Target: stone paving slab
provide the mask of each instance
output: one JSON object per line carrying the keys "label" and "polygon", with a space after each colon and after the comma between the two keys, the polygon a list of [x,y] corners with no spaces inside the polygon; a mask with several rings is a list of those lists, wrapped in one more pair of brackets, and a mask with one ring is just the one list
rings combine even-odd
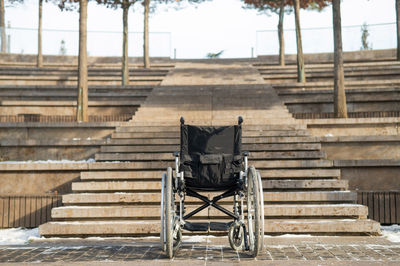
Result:
{"label": "stone paving slab", "polygon": [[185,264],[198,265],[242,264],[246,265],[271,264],[300,265],[308,264],[315,265],[400,265],[400,243],[393,243],[382,237],[345,236],[341,237],[318,236],[312,237],[307,236],[287,237],[265,237],[265,247],[261,254],[255,259],[251,258],[246,252],[237,252],[230,249],[227,237],[199,236],[185,236],[183,244],[173,260],[167,259],[159,244],[159,239],[155,237],[149,238],[101,239],[97,238],[87,239],[72,239],[38,240],[23,246],[0,246],[0,264],[31,264],[36,263],[61,265],[65,264],[88,265],[109,264],[123,265],[135,263],[135,265],[181,265]]}

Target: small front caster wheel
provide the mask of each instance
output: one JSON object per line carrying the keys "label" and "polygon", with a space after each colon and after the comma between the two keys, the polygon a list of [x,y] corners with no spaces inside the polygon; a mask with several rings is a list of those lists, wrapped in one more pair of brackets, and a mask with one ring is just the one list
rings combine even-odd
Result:
{"label": "small front caster wheel", "polygon": [[232,249],[236,251],[240,251],[243,250],[244,242],[244,233],[243,226],[237,222],[235,222],[230,226],[228,236],[230,245]]}

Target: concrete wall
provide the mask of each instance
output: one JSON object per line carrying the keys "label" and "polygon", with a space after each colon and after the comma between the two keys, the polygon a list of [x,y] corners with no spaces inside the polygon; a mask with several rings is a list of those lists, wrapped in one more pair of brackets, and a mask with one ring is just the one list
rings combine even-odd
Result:
{"label": "concrete wall", "polygon": [[[365,61],[373,61],[394,60],[396,57],[396,49],[388,49],[386,50],[373,50],[349,52],[344,52],[344,62]],[[0,63],[12,63],[21,62],[33,64],[36,63],[36,55],[16,54],[0,54]],[[316,53],[314,54],[305,54],[305,63],[333,63],[333,53]],[[77,56],[56,56],[44,55],[44,63],[55,64],[77,64]],[[100,64],[121,64],[121,57],[94,57],[90,56],[88,59],[89,65]],[[151,63],[168,63],[170,64],[177,61],[197,61],[212,62],[216,60],[205,59],[193,60],[173,60],[169,58],[157,57],[159,58],[151,58]],[[258,56],[257,61],[261,61],[264,63],[269,63],[274,64],[278,63],[278,55],[261,55],[263,56]],[[287,62],[292,64],[296,62],[296,54],[290,54],[285,56]],[[129,57],[130,63],[135,64],[142,63],[142,57]],[[219,61],[243,61],[240,59],[215,59]],[[250,59],[244,59],[248,61]]]}
{"label": "concrete wall", "polygon": [[341,178],[349,181],[349,190],[384,191],[400,190],[400,166],[388,166],[384,167],[341,167]]}
{"label": "concrete wall", "polygon": [[347,136],[343,137],[321,137],[322,150],[327,153],[327,158],[331,160],[400,160],[400,135],[395,136],[363,136],[351,137]]}
{"label": "concrete wall", "polygon": [[338,119],[299,119],[298,121],[302,123],[307,124],[308,129],[313,136],[324,136],[328,135],[335,136],[383,136],[400,135],[400,118],[396,117],[391,118],[360,118]]}
{"label": "concrete wall", "polygon": [[71,183],[80,179],[80,170],[72,170],[70,171],[37,171],[33,170],[24,172],[0,172],[0,178],[1,182],[0,191],[0,195],[30,195],[52,193],[62,194],[71,193]]}
{"label": "concrete wall", "polygon": [[82,140],[89,139],[102,139],[108,136],[114,131],[117,126],[124,124],[124,122],[83,123],[36,123],[0,123],[0,141],[8,141],[14,139],[21,141],[26,140],[42,140],[57,139],[55,140],[70,139]]}
{"label": "concrete wall", "polygon": [[[344,52],[343,55],[344,62],[369,61],[374,61],[395,60],[396,56],[396,49],[388,49],[386,50],[368,50],[364,51]],[[317,53],[313,54],[305,54],[304,57],[305,63],[333,63],[333,53]],[[258,57],[258,59],[264,62],[279,63],[278,55],[263,55]],[[285,55],[285,59],[287,63],[295,63],[297,59],[295,54],[288,54],[290,55]]]}
{"label": "concrete wall", "polygon": [[106,122],[104,123],[0,123],[0,161],[57,160],[83,160],[91,158],[100,150],[100,146],[106,143],[106,138],[110,136],[121,123],[117,122]]}
{"label": "concrete wall", "polygon": [[[32,64],[36,63],[37,55],[21,54],[0,54],[0,63],[25,63]],[[78,56],[70,56],[48,55],[44,55],[43,60],[44,64],[68,64],[77,65],[78,61]],[[121,64],[121,57],[98,57],[88,56],[88,65],[101,64]],[[170,59],[166,57],[165,58],[161,57],[154,57],[150,59],[152,63],[170,63]],[[144,58],[140,57],[130,57],[129,62],[133,64],[142,63]]]}

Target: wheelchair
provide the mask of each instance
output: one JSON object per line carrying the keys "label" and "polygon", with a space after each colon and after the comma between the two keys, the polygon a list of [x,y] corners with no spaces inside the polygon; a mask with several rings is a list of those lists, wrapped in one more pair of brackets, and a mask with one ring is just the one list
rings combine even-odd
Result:
{"label": "wheelchair", "polygon": [[[264,228],[264,210],[263,191],[260,173],[252,166],[248,166],[248,152],[242,152],[242,117],[238,117],[238,125],[230,126],[200,126],[186,125],[183,116],[180,120],[180,152],[175,152],[175,171],[170,166],[162,176],[161,195],[161,228],[160,239],[162,248],[169,258],[173,258],[182,242],[182,230],[194,232],[227,231],[231,248],[237,251],[248,251],[252,257],[256,257],[263,248]],[[209,207],[213,207],[230,217],[233,221],[225,222],[197,222],[187,221],[190,217]],[[187,196],[196,198],[204,202],[201,206],[186,214],[185,200]],[[220,205],[219,201],[233,196],[233,207],[231,211]],[[218,192],[222,194],[209,198],[201,194],[203,192]]]}

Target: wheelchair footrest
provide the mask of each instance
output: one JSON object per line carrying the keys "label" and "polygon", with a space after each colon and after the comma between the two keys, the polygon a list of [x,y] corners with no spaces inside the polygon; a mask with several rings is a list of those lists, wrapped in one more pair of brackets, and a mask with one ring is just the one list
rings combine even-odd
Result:
{"label": "wheelchair footrest", "polygon": [[192,231],[207,232],[209,229],[209,222],[188,222],[186,221],[184,225],[183,229],[190,231]]}
{"label": "wheelchair footrest", "polygon": [[230,226],[233,223],[231,222],[226,223],[224,222],[210,222],[210,231],[228,231]]}
{"label": "wheelchair footrest", "polygon": [[183,229],[194,232],[195,231],[199,232],[216,231],[228,231],[229,228],[232,223],[233,222],[226,222],[228,223],[222,222],[188,222],[186,221],[184,225]]}

